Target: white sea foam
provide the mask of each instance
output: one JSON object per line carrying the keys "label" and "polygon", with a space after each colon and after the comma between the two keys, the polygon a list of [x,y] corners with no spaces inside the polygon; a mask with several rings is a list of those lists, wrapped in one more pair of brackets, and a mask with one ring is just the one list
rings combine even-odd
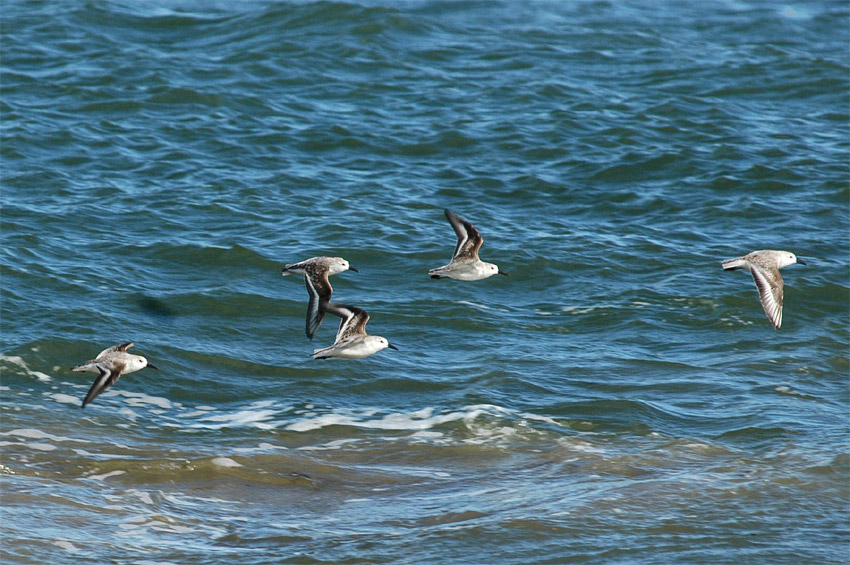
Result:
{"label": "white sea foam", "polygon": [[251,404],[250,407],[252,409],[261,409],[268,408],[274,405],[276,401],[270,400],[264,401],[258,401]]}
{"label": "white sea foam", "polygon": [[275,445],[268,443],[261,443],[256,446],[252,447],[238,447],[233,449],[237,453],[244,454],[265,453],[270,451],[285,450],[289,448],[283,446]]}
{"label": "white sea foam", "polygon": [[262,429],[274,429],[278,424],[270,423],[266,423],[280,412],[277,410],[256,410],[250,409],[236,412],[209,415],[199,419],[196,424],[192,424],[192,427],[196,427],[212,429],[249,425]]}
{"label": "white sea foam", "polygon": [[211,460],[211,462],[214,465],[227,468],[242,467],[244,466],[233,459],[226,457],[217,457]]}
{"label": "white sea foam", "polygon": [[353,416],[333,413],[306,419],[293,423],[286,427],[287,430],[303,432],[322,428],[334,425],[345,425],[369,429],[396,430],[426,430],[438,425],[448,422],[462,420],[470,415],[466,412],[461,411],[432,416],[433,408],[428,408],[411,413],[391,413],[375,419],[364,419],[360,416]]}
{"label": "white sea foam", "polygon": [[42,372],[31,370],[26,362],[19,356],[8,356],[0,354],[0,361],[4,361],[19,366],[28,375],[36,378],[42,382],[48,382],[52,380],[52,377]]}
{"label": "white sea foam", "polygon": [[80,550],[70,542],[66,540],[58,540],[51,542],[55,545],[60,548],[70,552],[77,552]]}
{"label": "white sea foam", "polygon": [[468,301],[460,300],[462,301],[456,301],[456,303],[468,306],[484,311],[490,310],[491,311],[496,311],[505,313],[509,313],[509,310],[502,308],[496,308],[489,306]]}
{"label": "white sea foam", "polygon": [[288,449],[284,446],[279,446],[267,443],[262,443],[258,444],[257,449],[264,451],[273,450],[284,449]]}
{"label": "white sea foam", "polygon": [[137,393],[119,390],[114,393],[123,396],[127,398],[127,402],[130,406],[139,407],[147,405],[154,405],[165,410],[168,410],[174,408],[172,402],[165,398],[150,395],[142,393]]}
{"label": "white sea foam", "polygon": [[[537,421],[560,427],[565,427],[551,418],[528,413],[513,411],[491,404],[471,405],[460,410],[435,414],[433,406],[406,413],[391,413],[382,415],[376,410],[367,410],[359,413],[345,412],[335,412],[319,415],[302,415],[302,419],[285,426],[288,431],[305,432],[332,426],[349,426],[367,429],[402,431],[406,430],[415,432],[411,437],[422,439],[429,438],[435,440],[445,437],[442,432],[430,431],[435,427],[452,422],[462,421],[477,436],[464,441],[471,443],[483,443],[495,437],[506,438],[518,432],[519,427],[524,426],[523,420]],[[505,418],[514,421],[514,425],[493,425],[489,422],[478,422],[485,417]]]}
{"label": "white sea foam", "polygon": [[572,437],[562,438],[558,442],[569,450],[595,454],[599,454],[606,453],[604,449],[596,447],[585,441]]}
{"label": "white sea foam", "polygon": [[57,442],[69,442],[90,443],[90,441],[61,436],[52,435],[37,429],[27,428],[20,428],[5,432],[0,433],[0,435],[20,437],[31,439],[45,439]]}
{"label": "white sea foam", "polygon": [[[117,525],[122,531],[116,532],[117,535],[123,537],[137,537],[146,535],[149,531],[180,534],[198,534],[199,530],[196,528],[179,525],[179,521],[173,518],[160,514],[153,516],[140,516],[129,519],[124,523]],[[209,527],[205,527],[204,529],[212,535],[218,536],[224,535],[225,530],[221,528]],[[150,500],[149,494],[136,491],[130,491],[131,493],[146,497]]]}
{"label": "white sea foam", "polygon": [[[123,407],[117,412],[121,415],[126,416],[135,421],[139,418],[139,413],[125,407]],[[128,428],[127,424],[116,424],[120,427]]]}
{"label": "white sea foam", "polygon": [[76,397],[62,393],[50,393],[46,396],[52,399],[57,402],[65,404],[80,404],[80,399]]}
{"label": "white sea foam", "polygon": [[57,449],[55,445],[43,443],[23,442],[0,442],[0,447],[15,446],[20,447],[24,447],[35,450],[40,451],[52,451]]}
{"label": "white sea foam", "polygon": [[564,427],[562,424],[551,418],[546,416],[538,415],[530,413],[521,413],[522,417],[530,420],[542,422],[550,424],[556,426],[560,427]]}
{"label": "white sea foam", "polygon": [[136,489],[132,489],[127,492],[130,494],[136,495],[142,502],[150,506],[155,505],[149,493]]}
{"label": "white sea foam", "polygon": [[562,310],[563,312],[575,314],[587,314],[599,310],[611,309],[615,306],[602,304],[600,305],[592,306],[588,307],[568,306],[563,307]]}
{"label": "white sea foam", "polygon": [[289,425],[285,429],[292,431],[297,431],[301,432],[313,430],[334,425],[357,425],[358,422],[355,418],[336,414],[330,414],[313,418],[308,418]]}
{"label": "white sea foam", "polygon": [[199,505],[199,503],[188,499],[191,497],[179,496],[172,494],[166,493],[162,493],[163,499],[173,504],[184,506],[192,506],[194,507]]}
{"label": "white sea foam", "polygon": [[304,446],[297,448],[300,450],[311,451],[334,450],[341,449],[344,445],[353,443],[358,440],[352,438],[350,439],[344,439],[334,440],[330,442],[320,445],[314,446]]}
{"label": "white sea foam", "polygon": [[[252,427],[269,430],[282,428],[290,432],[309,432],[335,426],[346,426],[356,428],[410,433],[388,439],[406,439],[424,443],[449,443],[455,441],[473,444],[484,444],[495,441],[509,440],[517,434],[545,433],[538,423],[567,430],[567,426],[550,417],[507,409],[493,404],[470,405],[456,410],[437,412],[433,406],[410,411],[390,412],[377,408],[322,410],[307,405],[296,410],[291,406],[275,408],[277,401],[263,401],[234,412],[209,412],[199,413],[195,410],[184,412],[173,418],[168,417],[159,426],[189,429],[218,429],[238,427]],[[336,440],[318,445],[311,445],[298,448],[304,450],[340,450],[349,441],[360,441],[356,440]],[[462,439],[453,438],[455,434],[434,428],[459,421],[467,429]],[[267,443],[259,446],[247,446],[237,449],[239,454],[282,449],[287,447]]]}
{"label": "white sea foam", "polygon": [[110,472],[99,475],[90,475],[88,478],[95,480],[102,481],[108,478],[115,476],[121,475],[127,472],[123,470],[115,470]]}
{"label": "white sea foam", "polygon": [[774,390],[780,394],[786,395],[808,400],[823,400],[816,396],[799,391],[792,388],[784,385],[776,386]]}

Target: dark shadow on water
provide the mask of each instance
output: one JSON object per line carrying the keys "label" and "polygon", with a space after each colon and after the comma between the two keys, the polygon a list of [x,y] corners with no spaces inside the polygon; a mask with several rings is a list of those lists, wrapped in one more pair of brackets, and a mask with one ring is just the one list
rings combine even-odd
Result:
{"label": "dark shadow on water", "polygon": [[142,295],[136,298],[136,303],[145,313],[162,318],[171,318],[176,316],[176,311],[162,301],[158,299]]}

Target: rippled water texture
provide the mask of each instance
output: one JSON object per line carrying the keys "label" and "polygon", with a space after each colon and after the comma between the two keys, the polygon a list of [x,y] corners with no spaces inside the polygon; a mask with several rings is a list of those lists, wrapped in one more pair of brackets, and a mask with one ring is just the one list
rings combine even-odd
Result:
{"label": "rippled water texture", "polygon": [[[847,2],[496,2],[23,2],[3,0],[0,91],[2,179],[1,542],[3,562],[252,563],[846,563],[850,558],[850,453],[848,443],[850,320],[850,49]],[[282,265],[318,255],[343,256],[359,270],[333,276],[334,299],[369,311],[369,331],[399,346],[359,361],[313,360],[311,351],[332,344],[338,320],[329,315],[312,342],[303,335],[307,296],[301,277],[280,277]],[[776,332],[765,317],[749,274],[722,271],[719,261],[764,248],[787,249],[809,263],[786,267],[784,325]],[[511,274],[475,282],[431,280],[426,271],[449,262],[456,239],[442,212],[446,206],[474,223],[486,239],[480,255]],[[125,340],[158,367],[126,375],[84,410],[79,405],[97,375],[68,369]]]}

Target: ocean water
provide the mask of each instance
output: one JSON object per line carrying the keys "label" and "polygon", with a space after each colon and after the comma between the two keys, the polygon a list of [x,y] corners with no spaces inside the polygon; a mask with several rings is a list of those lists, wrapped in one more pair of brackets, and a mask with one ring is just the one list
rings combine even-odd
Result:
{"label": "ocean water", "polygon": [[[845,563],[850,561],[850,28],[847,2],[463,1],[362,2],[2,1],[0,48],[2,326],[0,555],[4,563]],[[307,294],[299,277],[280,277],[282,265],[318,255],[340,255],[360,270],[334,276],[335,300],[367,309],[370,331],[399,346],[358,361],[310,359],[312,349],[332,344],[338,322],[329,315],[312,342],[303,334]],[[809,263],[786,267],[784,327],[772,329],[747,272],[723,272],[719,261],[762,248],[788,249]],[[486,239],[480,255],[511,274],[475,282],[431,280],[426,270],[448,263],[456,241],[442,210],[448,207],[474,223]],[[126,375],[83,411],[79,404],[96,376],[68,369],[125,340],[160,368]]]}

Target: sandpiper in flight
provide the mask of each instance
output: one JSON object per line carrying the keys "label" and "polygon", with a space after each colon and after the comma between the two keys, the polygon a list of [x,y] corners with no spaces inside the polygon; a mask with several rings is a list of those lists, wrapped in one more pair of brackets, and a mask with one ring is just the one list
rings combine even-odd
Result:
{"label": "sandpiper in flight", "polygon": [[282,269],[282,277],[295,273],[303,273],[309,296],[306,324],[306,334],[311,340],[321,324],[324,314],[323,306],[330,301],[333,290],[327,277],[349,270],[360,272],[351,266],[348,261],[340,257],[323,257],[311,258],[301,262],[287,265]]}
{"label": "sandpiper in flight", "polygon": [[325,306],[325,310],[342,318],[333,346],[315,350],[312,356],[317,359],[325,359],[333,357],[351,359],[357,359],[369,356],[388,347],[397,350],[398,348],[388,342],[386,338],[379,336],[373,336],[366,333],[365,327],[370,317],[366,311],[360,308],[337,303],[330,303]]}
{"label": "sandpiper in flight", "polygon": [[508,273],[501,271],[497,265],[479,260],[478,252],[483,243],[483,238],[474,226],[447,208],[444,212],[455,232],[458,240],[451,262],[444,266],[429,270],[429,275],[433,278],[451,278],[464,281],[472,281],[484,279],[496,274],[508,275]]}
{"label": "sandpiper in flight", "polygon": [[125,352],[135,345],[131,342],[121,344],[111,347],[103,351],[95,358],[72,368],[72,371],[100,372],[100,376],[95,381],[81,404],[83,408],[119,379],[121,375],[131,373],[147,367],[157,369],[157,367],[149,363],[145,357]]}
{"label": "sandpiper in flight", "polygon": [[778,269],[795,263],[806,264],[803,260],[797,258],[795,254],[787,251],[771,250],[758,250],[741,257],[723,261],[721,264],[724,270],[733,270],[741,268],[749,270],[754,280],[759,293],[762,306],[768,318],[778,331],[782,323],[784,283]]}

